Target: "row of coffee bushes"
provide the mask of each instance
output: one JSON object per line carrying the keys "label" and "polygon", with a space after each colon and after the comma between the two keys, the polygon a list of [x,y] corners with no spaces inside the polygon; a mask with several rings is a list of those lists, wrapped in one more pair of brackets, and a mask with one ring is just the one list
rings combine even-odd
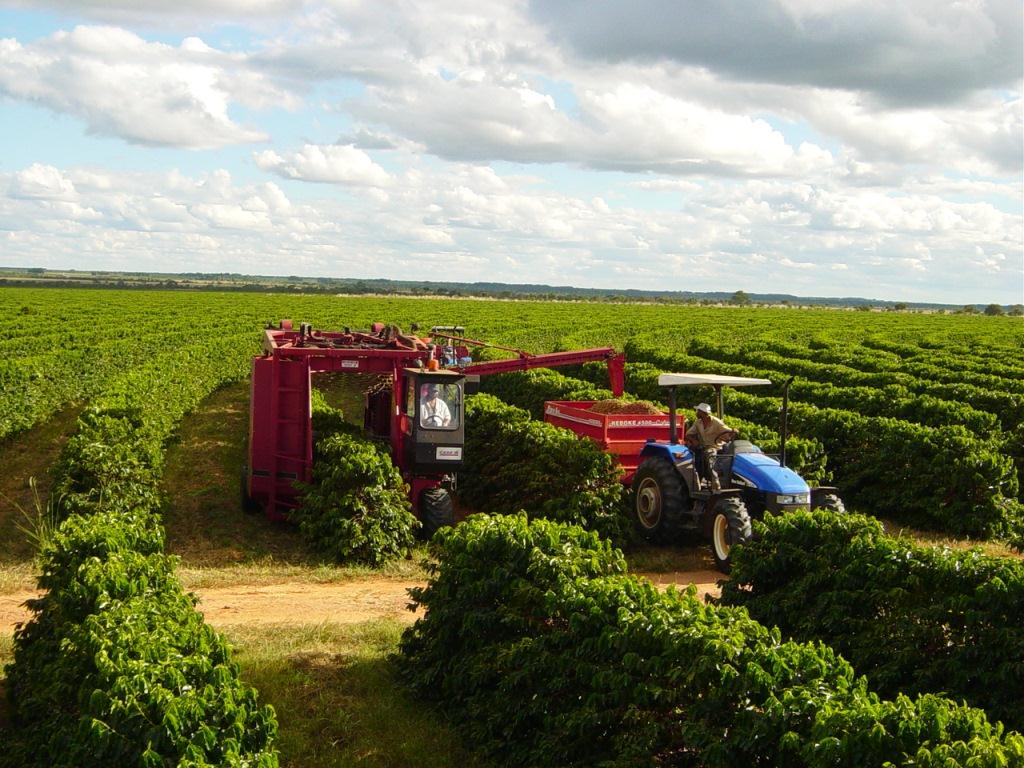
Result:
{"label": "row of coffee bushes", "polygon": [[[800,475],[812,486],[824,484],[831,480],[831,473],[828,467],[828,457],[823,445],[818,439],[789,435],[786,444],[787,466]],[[665,389],[657,384],[661,369],[646,363],[626,363],[625,368],[625,389],[629,395],[653,402],[662,402],[666,399]],[[778,454],[782,443],[777,418],[772,422],[757,423],[727,414],[726,419],[729,426],[739,431],[742,438],[752,441],[766,453]],[[677,403],[682,416],[693,422],[692,408],[701,399],[713,401],[714,392],[711,387],[686,388],[680,397],[688,398]],[[586,363],[578,373],[581,378],[592,383],[606,375],[604,365],[599,363]]]}
{"label": "row of coffee bushes", "polygon": [[530,413],[487,394],[479,394],[466,398],[465,464],[459,474],[459,496],[463,504],[472,508],[511,513],[524,509],[533,516],[579,524],[619,543],[630,535],[630,523],[623,514],[623,487],[619,480],[620,473],[611,457],[589,441],[577,439],[574,433],[531,418]]}
{"label": "row of coffee bushes", "polygon": [[428,585],[412,594],[427,613],[403,635],[401,665],[412,686],[459,723],[467,741],[476,744],[496,762],[506,766],[729,766],[1008,765],[1024,761],[1024,738],[988,721],[984,712],[932,695],[881,700],[841,657],[819,643],[785,642],[742,610],[704,605],[693,592],[660,591],[645,579],[625,575],[624,557],[591,531],[518,516],[479,516],[436,536],[432,545],[438,561]]}
{"label": "row of coffee bushes", "polygon": [[931,383],[961,382],[998,391],[1024,394],[1024,381],[999,376],[972,374],[962,369],[968,362],[964,356],[949,356],[945,365],[924,366],[905,362],[898,367],[876,372],[866,372],[856,367],[830,362],[819,362],[816,358],[798,357],[772,352],[760,341],[742,345],[724,345],[705,337],[689,340],[686,351],[699,357],[727,362],[748,363],[759,367],[783,370],[813,381],[831,382],[841,386],[864,386],[876,388],[892,385],[904,387],[911,392],[923,391]]}
{"label": "row of coffee bushes", "polygon": [[861,515],[838,516],[819,512],[767,517],[754,540],[736,551],[730,580],[723,587],[722,604],[745,606],[756,620],[798,640],[821,640],[839,652],[884,695],[937,691],[987,710],[988,715],[1017,730],[1024,729],[1024,628],[1024,560],[986,556],[976,550],[967,551],[925,546],[885,535],[878,521]]}
{"label": "row of coffee bushes", "polygon": [[901,358],[900,369],[917,376],[947,382],[967,381],[998,391],[1008,391],[1024,395],[1024,368],[1018,360],[1015,364],[1012,358],[1015,353],[1019,355],[1020,347],[976,347],[957,350],[957,354],[952,354],[949,349],[939,349],[925,341],[919,346],[899,342],[881,337],[868,337],[861,343],[866,347],[896,355]]}
{"label": "row of coffee bushes", "polygon": [[[707,359],[753,365],[763,375],[779,382],[793,372],[799,376],[790,391],[791,398],[820,407],[850,410],[862,415],[890,417],[932,427],[961,426],[986,439],[995,450],[1012,460],[1019,479],[1024,477],[1024,384],[1013,378],[1006,378],[1014,369],[1001,360],[999,364],[988,362],[985,370],[1001,372],[1004,377],[966,372],[970,352],[958,357],[930,354],[928,362],[907,361],[873,348],[882,342],[864,341],[870,348],[860,348],[855,367],[846,348],[837,354],[829,347],[817,346],[813,349],[778,340],[747,343],[740,347],[727,347],[701,338],[687,345],[691,353]],[[899,361],[884,368],[879,364],[885,354]],[[906,345],[896,344],[896,348],[907,353]],[[926,351],[913,346],[918,355]]]}
{"label": "row of coffee bushes", "polygon": [[[0,354],[0,440],[42,422],[70,403],[80,402],[104,391],[109,378],[127,369],[142,364],[152,353],[138,338],[114,338],[100,332],[83,348],[75,347],[75,342],[62,333],[51,339],[45,352],[23,352],[9,344]],[[34,340],[38,336],[33,333],[26,340]],[[16,341],[12,335],[6,341]]]}
{"label": "row of coffee bushes", "polygon": [[913,391],[920,382],[915,376],[899,372],[867,373],[850,367],[776,353],[762,343],[733,347],[718,345],[699,339],[688,346],[690,355],[717,362],[736,363],[754,367],[779,386],[790,376],[796,377],[789,394],[794,399],[820,407],[849,409],[865,415],[895,418],[933,427],[961,425],[976,432],[989,432],[1000,427],[996,415],[967,404]]}
{"label": "row of coffee bushes", "polygon": [[341,411],[330,407],[319,392],[313,390],[312,402],[314,431],[317,435],[312,483],[305,490],[299,507],[292,512],[290,518],[312,544],[337,562],[365,564],[375,566],[406,555],[415,542],[415,533],[421,525],[412,512],[407,486],[392,461],[388,449],[361,435],[361,430],[345,422]]}
{"label": "row of coffee bushes", "polygon": [[[813,340],[806,346],[780,340],[758,342],[765,349],[789,359],[813,360],[828,382],[828,368],[841,365],[840,371],[850,368],[869,373],[895,372],[909,374],[912,378],[903,380],[910,390],[920,395],[928,395],[947,401],[953,401],[996,416],[1004,427],[1021,422],[1024,418],[1024,395],[1005,390],[1005,380],[994,377],[982,386],[964,381],[960,368],[965,362],[964,357],[957,357],[957,364],[937,365],[931,363],[905,360],[892,353],[877,349],[878,342],[867,338],[861,345],[817,342]],[[928,350],[912,347],[919,354],[933,354]],[[898,344],[899,349],[907,345]]]}
{"label": "row of coffee bushes", "polygon": [[[559,400],[571,401],[590,400],[602,400],[613,398],[611,391],[574,377],[570,377],[551,369],[540,368],[531,370],[483,377],[481,381],[481,391],[491,394],[505,402],[528,411],[536,420],[543,420],[544,401]],[[594,363],[590,365],[600,368],[607,382],[607,366],[603,363]]]}
{"label": "row of coffee bushes", "polygon": [[[842,490],[844,499],[854,507],[880,515],[889,515],[905,522],[960,535],[988,537],[1011,534],[1020,528],[1022,518],[1017,475],[1012,459],[960,426],[933,428],[901,420],[866,416],[853,411],[818,407],[798,402],[790,404],[790,425],[795,434],[820,440],[827,452],[836,483]],[[708,366],[707,360],[664,350],[636,339],[626,344],[629,357],[654,364],[666,370],[699,370]],[[728,392],[729,412],[764,425],[777,418],[780,402],[779,398],[754,396],[737,390]],[[716,372],[744,376],[761,376],[765,372],[753,367],[731,363],[714,363]]]}
{"label": "row of coffee bushes", "polygon": [[279,760],[273,746],[277,726],[272,708],[260,705],[253,689],[242,682],[224,639],[207,626],[175,576],[176,558],[166,555],[158,506],[163,443],[186,412],[221,384],[244,376],[251,351],[248,339],[205,339],[203,344],[152,357],[144,367],[127,372],[80,419],[78,431],[62,453],[54,492],[62,522],[40,551],[42,597],[29,603],[34,617],[15,633],[14,661],[6,668],[12,721],[4,762],[13,766],[276,766]]}

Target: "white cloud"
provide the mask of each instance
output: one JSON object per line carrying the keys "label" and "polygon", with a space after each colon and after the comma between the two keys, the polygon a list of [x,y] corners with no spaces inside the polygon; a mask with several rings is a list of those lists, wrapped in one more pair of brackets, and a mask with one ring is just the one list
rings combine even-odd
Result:
{"label": "white cloud", "polygon": [[63,175],[61,171],[52,166],[35,163],[29,167],[14,174],[10,182],[9,193],[12,197],[21,198],[31,198],[51,200],[73,200],[77,195],[73,182]]}
{"label": "white cloud", "polygon": [[287,179],[297,179],[305,181],[370,186],[387,186],[391,180],[387,172],[373,161],[366,153],[350,145],[338,145],[320,146],[307,144],[299,151],[282,156],[272,150],[257,153],[254,158],[258,167]]}
{"label": "white cloud", "polygon": [[10,263],[54,265],[54,254],[63,252],[63,266],[118,268],[129,253],[133,269],[211,271],[395,277],[408,268],[446,280],[486,280],[686,290],[720,290],[735,286],[802,295],[859,295],[871,298],[1014,302],[1021,266],[1013,251],[1022,236],[1020,219],[982,203],[952,203],[930,195],[890,195],[875,190],[804,185],[783,181],[723,181],[705,185],[700,193],[683,190],[677,211],[652,211],[608,202],[609,196],[578,198],[479,166],[455,165],[440,169],[410,171],[394,178],[386,198],[369,195],[371,188],[353,187],[344,203],[331,197],[291,201],[275,184],[240,184],[222,170],[196,178],[180,175],[92,174],[71,169],[28,169],[0,178],[0,189],[13,190],[15,177],[52,179],[43,189],[67,189],[57,178],[72,182],[78,199],[42,208],[38,198],[0,197],[0,229],[21,233],[4,247]]}
{"label": "white cloud", "polygon": [[592,122],[602,126],[588,151],[590,165],[625,169],[655,170],[667,173],[703,173],[731,175],[798,174],[824,168],[831,164],[829,152],[805,143],[797,153],[786,142],[783,136],[763,120],[729,113],[672,97],[638,84],[621,84],[613,90],[601,93],[588,92],[581,95],[581,106]]}
{"label": "white cloud", "polygon": [[59,32],[25,46],[13,39],[0,40],[0,93],[46,106],[55,111],[74,115],[84,121],[92,133],[118,136],[134,143],[193,148],[208,148],[266,140],[266,133],[238,125],[228,113],[232,101],[257,108],[295,103],[291,96],[272,85],[266,77],[249,69],[245,56],[218,52],[189,37],[177,48],[147,41],[121,28],[78,26],[71,32]]}

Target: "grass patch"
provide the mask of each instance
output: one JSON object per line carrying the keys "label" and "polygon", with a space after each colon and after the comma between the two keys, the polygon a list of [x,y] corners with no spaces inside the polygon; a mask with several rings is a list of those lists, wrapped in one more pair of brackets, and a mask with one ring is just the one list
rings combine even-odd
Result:
{"label": "grass patch", "polygon": [[0,566],[0,594],[6,594],[35,589],[37,582],[38,572],[33,562],[29,561]]}
{"label": "grass patch", "polygon": [[990,540],[958,539],[945,533],[911,528],[889,519],[880,519],[885,532],[888,536],[908,538],[923,546],[934,546],[947,547],[951,549],[979,549],[986,555],[1000,557],[1023,558],[1024,554],[1016,552],[1005,542]]}
{"label": "grass patch", "polygon": [[483,768],[487,765],[466,750],[459,740],[456,729],[403,688],[389,656],[396,652],[403,625],[393,621],[381,620],[355,625],[319,625],[284,632],[276,628],[233,628],[226,633],[235,648],[234,657],[241,665],[243,678],[259,690],[261,701],[275,706],[280,727],[278,742],[283,768],[387,767],[432,768]]}
{"label": "grass patch", "polygon": [[241,507],[241,472],[247,458],[249,382],[240,382],[220,389],[200,404],[196,411],[185,416],[174,439],[167,447],[162,490],[166,499],[162,512],[167,538],[167,551],[181,557],[184,567],[215,568],[273,560],[277,562],[316,567],[320,558],[309,550],[296,526],[268,521],[262,514],[246,514]]}
{"label": "grass patch", "polygon": [[413,559],[394,561],[380,568],[371,568],[367,566],[342,566],[323,564],[310,565],[278,562],[271,558],[219,567],[198,567],[183,565],[177,569],[177,575],[186,589],[199,589],[242,585],[259,586],[289,582],[310,583],[332,583],[370,577],[403,580],[427,580],[427,573],[422,564],[426,553],[425,544],[414,550]]}
{"label": "grass patch", "polygon": [[648,573],[664,573],[715,570],[715,565],[711,552],[709,543],[699,541],[697,536],[687,538],[682,544],[666,545],[658,545],[645,543],[633,544],[624,551],[630,571]]}
{"label": "grass patch", "polygon": [[30,564],[37,550],[31,533],[40,525],[38,510],[46,510],[52,483],[51,468],[76,426],[80,408],[76,406],[66,408],[41,425],[0,441],[0,467],[4,468],[0,476],[0,566]]}

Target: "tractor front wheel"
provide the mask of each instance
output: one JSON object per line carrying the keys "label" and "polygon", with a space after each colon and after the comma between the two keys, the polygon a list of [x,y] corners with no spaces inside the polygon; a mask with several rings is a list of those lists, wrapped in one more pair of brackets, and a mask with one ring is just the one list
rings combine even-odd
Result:
{"label": "tractor front wheel", "polygon": [[813,508],[815,510],[824,510],[839,513],[845,513],[846,511],[844,504],[838,495],[830,493],[820,496]]}
{"label": "tractor front wheel", "polygon": [[454,509],[452,500],[446,489],[437,487],[424,490],[421,495],[419,509],[422,526],[421,535],[429,540],[439,528],[454,525],[455,521]]}
{"label": "tractor front wheel", "polygon": [[633,497],[636,523],[642,536],[648,541],[662,543],[669,542],[678,536],[686,507],[685,491],[682,479],[672,464],[666,459],[659,457],[649,457],[640,464],[633,479]]}
{"label": "tractor front wheel", "polygon": [[735,545],[748,542],[752,536],[751,520],[744,504],[738,497],[726,497],[718,500],[714,507],[711,525],[711,539],[712,551],[717,568],[724,573],[728,573],[731,567],[732,550]]}

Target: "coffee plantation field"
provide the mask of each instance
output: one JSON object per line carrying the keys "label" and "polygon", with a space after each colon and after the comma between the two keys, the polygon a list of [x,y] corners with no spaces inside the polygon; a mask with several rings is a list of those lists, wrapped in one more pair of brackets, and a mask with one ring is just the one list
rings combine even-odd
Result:
{"label": "coffee plantation field", "polygon": [[[773,386],[727,394],[726,408],[758,442],[770,443],[776,430],[782,383],[789,377],[794,455],[805,473],[839,487],[849,510],[957,542],[1021,543],[1024,538],[1024,322],[1012,317],[776,308],[708,307],[162,291],[4,288],[0,306],[8,325],[0,340],[0,441],[14,454],[50,425],[60,424],[58,445],[34,471],[45,480],[55,525],[18,526],[8,498],[0,520],[8,537],[24,537],[28,544],[6,546],[2,567],[23,570],[30,559],[41,593],[13,641],[5,682],[9,703],[1,762],[12,765],[279,765],[295,725],[268,706],[222,635],[205,623],[177,575],[162,519],[171,516],[163,484],[169,451],[184,420],[220,391],[244,387],[265,326],[286,317],[331,330],[383,321],[401,326],[463,325],[471,337],[537,353],[600,346],[625,350],[627,393],[657,402],[657,371],[721,373],[770,378]],[[535,601],[528,584],[492,584],[534,555],[503,545],[508,567],[474,548],[507,535],[481,522],[479,544],[470,531],[433,549],[441,579],[418,594],[431,622],[406,635],[404,667],[414,682],[401,705],[483,720],[472,729],[485,748],[453,747],[453,762],[497,759],[499,764],[542,765],[558,743],[570,765],[573,721],[596,729],[578,763],[689,765],[784,759],[795,765],[844,765],[860,749],[879,759],[934,765],[966,760],[989,766],[1024,762],[1022,737],[995,724],[1000,717],[1019,729],[1019,710],[997,680],[944,680],[941,664],[916,678],[904,669],[887,672],[882,699],[828,648],[837,631],[790,612],[781,632],[793,634],[781,651],[775,634],[735,609],[711,609],[685,628],[676,615],[695,610],[689,599],[658,597],[632,582],[615,581],[623,568],[606,540],[544,528],[519,531],[520,541],[539,536],[538,552],[564,537],[583,565],[551,561],[529,577],[555,595],[540,648],[518,647],[525,677],[495,680],[504,694],[472,689],[460,676],[491,667],[486,654],[504,655],[532,633],[526,613],[496,636],[458,640],[450,635],[465,598],[443,586],[451,573],[487,564],[458,583],[479,583],[503,602],[505,590]],[[709,632],[699,657],[710,664],[712,637],[744,647],[750,664],[797,664],[819,670],[835,709],[810,719],[772,708],[772,683],[745,667],[717,699],[710,694],[728,681],[704,674],[696,688],[676,687],[686,668],[684,644]],[[538,402],[604,387],[602,366],[587,365],[549,375],[505,379],[491,391],[512,405],[484,399],[471,412],[498,422],[514,411],[524,426],[503,437],[502,466],[522,456],[542,468],[546,436],[528,426]],[[1021,562],[1004,547],[978,573],[998,575],[999,614],[984,616],[986,601],[971,602],[970,627],[1006,621],[1022,603]],[[602,520],[593,533],[624,537],[612,518],[619,494],[594,493],[584,502],[534,499],[529,512],[555,520]],[[871,531],[872,558],[900,557],[917,563],[914,579],[927,584],[955,583],[922,568],[953,569],[959,559],[883,540]],[[628,626],[605,624],[595,611],[614,611],[625,600],[633,611],[657,613],[666,629],[656,649]],[[482,478],[466,478],[473,511],[514,513],[515,471],[502,479],[501,495]],[[544,672],[565,668],[570,647],[581,665],[590,658],[602,679],[563,681],[587,706],[559,709],[558,677]],[[900,616],[929,616],[931,641],[963,636],[934,616],[949,609],[921,607],[929,589],[899,596]],[[549,704],[509,731],[495,725],[501,707],[527,712],[515,696],[540,692]],[[654,719],[643,730],[609,731],[601,700],[631,718],[646,710]],[[1020,638],[995,632],[1008,656],[980,669],[1019,669],[1024,662]],[[687,706],[693,696],[725,709],[678,720],[654,698]],[[754,741],[727,752],[715,747],[719,724],[731,721]],[[788,561],[754,586],[768,595],[799,577]],[[855,725],[901,730],[898,738],[862,742],[841,734]],[[861,583],[854,548],[835,546],[851,567],[835,589]],[[271,524],[253,518],[245,524],[253,541],[276,536]],[[875,590],[866,620],[886,621],[885,592]],[[642,659],[626,670],[617,689],[616,652]],[[555,439],[564,466],[591,466]],[[903,566],[886,569],[886,589],[899,590]],[[466,667],[445,656],[445,643],[464,649]],[[824,738],[836,762],[825,762],[812,746]],[[984,712],[941,697],[954,689]],[[764,752],[755,742],[770,734],[780,752]],[[753,700],[763,721],[734,709]],[[235,454],[244,453],[245,431],[235,428]],[[621,635],[622,648],[602,647],[600,638]],[[473,449],[485,452],[492,439],[482,432]],[[514,730],[537,741],[508,744]],[[905,730],[923,718],[932,724],[920,732]],[[579,512],[601,498],[595,518]],[[778,690],[805,690],[788,677]],[[590,612],[584,624],[571,624],[576,611]],[[303,765],[303,755],[289,754],[286,764]],[[396,666],[380,680],[400,680]],[[447,700],[426,702],[451,687]],[[304,547],[289,530],[290,548]]]}

